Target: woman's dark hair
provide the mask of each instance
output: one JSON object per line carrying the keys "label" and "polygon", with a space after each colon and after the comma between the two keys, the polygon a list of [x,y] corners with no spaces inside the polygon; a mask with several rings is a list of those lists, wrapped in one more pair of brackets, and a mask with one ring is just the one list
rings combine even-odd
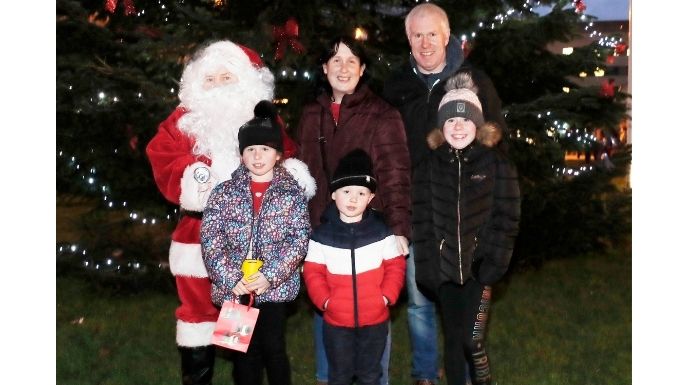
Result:
{"label": "woman's dark hair", "polygon": [[359,58],[361,65],[365,64],[367,68],[369,60],[363,45],[359,42],[345,35],[334,38],[324,50],[319,59],[321,65],[326,64],[337,52],[341,43],[343,43],[353,54]]}
{"label": "woman's dark hair", "polygon": [[331,94],[332,88],[322,70],[321,66],[328,63],[331,58],[335,56],[339,48],[339,46],[342,42],[360,61],[360,65],[365,65],[366,69],[356,86],[359,87],[369,79],[367,68],[369,68],[369,59],[362,43],[346,35],[341,35],[331,40],[329,44],[324,49],[319,57],[319,67],[321,76],[319,84],[320,89]]}

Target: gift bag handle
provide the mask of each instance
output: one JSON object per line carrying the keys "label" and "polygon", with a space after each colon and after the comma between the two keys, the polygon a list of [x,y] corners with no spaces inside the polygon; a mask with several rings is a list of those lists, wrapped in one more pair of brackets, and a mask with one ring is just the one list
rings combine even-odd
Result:
{"label": "gift bag handle", "polygon": [[250,295],[249,303],[247,307],[247,312],[249,311],[254,301],[254,292],[251,292]]}

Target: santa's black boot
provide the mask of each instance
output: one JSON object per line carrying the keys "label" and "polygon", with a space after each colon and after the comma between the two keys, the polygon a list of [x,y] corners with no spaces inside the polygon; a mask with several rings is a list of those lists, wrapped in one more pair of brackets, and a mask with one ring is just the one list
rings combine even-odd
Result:
{"label": "santa's black boot", "polygon": [[215,346],[212,345],[197,347],[179,347],[181,357],[182,385],[212,385],[213,372],[215,360]]}

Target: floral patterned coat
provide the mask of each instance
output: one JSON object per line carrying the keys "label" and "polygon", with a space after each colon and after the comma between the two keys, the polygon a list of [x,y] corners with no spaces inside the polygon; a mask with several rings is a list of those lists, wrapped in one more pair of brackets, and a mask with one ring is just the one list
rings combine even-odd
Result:
{"label": "floral patterned coat", "polygon": [[265,194],[257,217],[253,217],[253,204],[250,186],[251,179],[248,171],[244,165],[240,165],[234,172],[229,180],[220,184],[213,189],[203,214],[201,229],[201,242],[204,262],[212,283],[212,297],[213,303],[220,305],[226,300],[237,299],[232,290],[242,277],[241,264],[248,254],[251,245],[251,258],[261,259],[264,263],[260,270],[271,284],[270,289],[254,299],[258,302],[286,302],[294,300],[299,293],[300,283],[299,265],[306,255],[309,241],[310,226],[306,200],[302,189],[288,172],[282,167],[274,167],[274,176]]}

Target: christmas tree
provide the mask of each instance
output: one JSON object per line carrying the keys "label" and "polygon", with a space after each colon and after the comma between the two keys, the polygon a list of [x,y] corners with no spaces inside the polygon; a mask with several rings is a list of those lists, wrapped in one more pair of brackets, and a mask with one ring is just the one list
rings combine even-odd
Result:
{"label": "christmas tree", "polygon": [[[198,45],[221,38],[239,42],[257,50],[276,77],[276,102],[291,134],[304,104],[312,96],[321,74],[317,60],[321,48],[335,35],[346,34],[364,40],[370,58],[370,84],[377,93],[391,70],[407,60],[408,45],[404,31],[404,16],[418,1],[290,1],[168,0],[148,1],[126,0],[57,0],[57,183],[58,205],[76,202],[89,209],[79,217],[80,232],[59,245],[59,250],[97,261],[105,255],[131,254],[129,266],[166,259],[167,237],[177,218],[177,208],[165,202],[155,186],[144,149],[160,122],[177,106],[178,82],[184,65]],[[570,78],[606,66],[607,57],[617,54],[616,45],[627,43],[623,37],[578,48],[570,55],[556,55],[546,49],[551,42],[566,41],[591,32],[592,16],[584,14],[583,1],[442,1],[435,2],[448,12],[453,36],[461,38],[469,60],[491,76],[501,97],[509,129],[510,155],[518,165],[524,198],[521,230],[514,258],[533,262],[561,252],[567,255],[602,246],[630,232],[630,191],[618,191],[611,179],[625,174],[630,155],[627,146],[613,156],[612,170],[593,167],[574,168],[565,161],[567,151],[586,151],[597,145],[596,129],[613,136],[626,115],[626,93],[612,91],[610,96],[599,87],[579,87]],[[543,4],[552,7],[550,12],[540,17],[534,7]]]}

